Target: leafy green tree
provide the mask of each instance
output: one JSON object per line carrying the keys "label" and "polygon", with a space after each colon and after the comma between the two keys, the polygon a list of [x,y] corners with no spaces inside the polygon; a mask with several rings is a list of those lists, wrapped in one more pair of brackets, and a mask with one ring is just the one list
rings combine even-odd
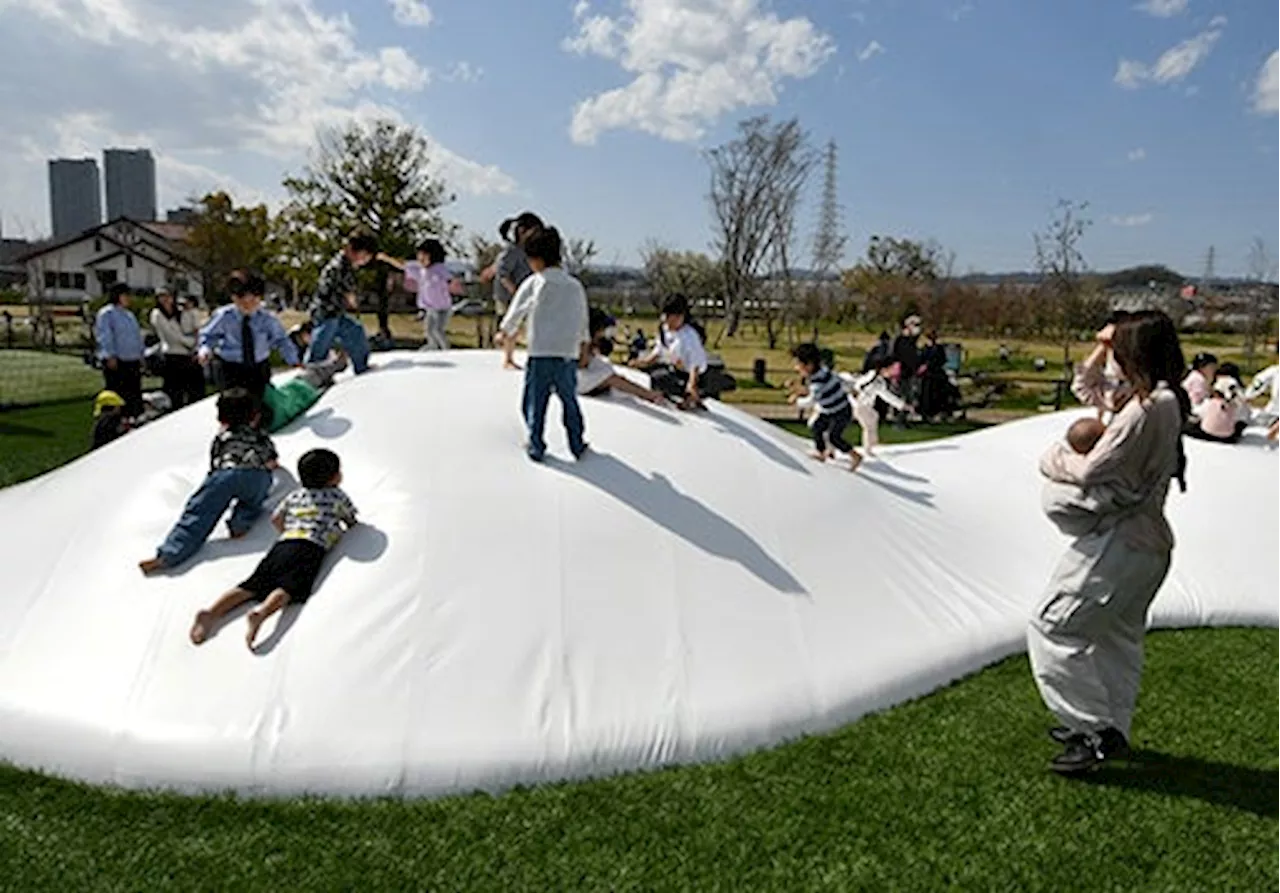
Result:
{"label": "leafy green tree", "polygon": [[[300,266],[316,269],[338,250],[349,232],[360,226],[375,234],[382,250],[394,256],[409,257],[422,239],[434,236],[453,249],[459,228],[443,216],[444,209],[456,200],[433,162],[433,148],[421,130],[386,118],[368,123],[355,122],[321,131],[310,163],[299,174],[283,180],[289,199],[279,215],[273,236],[277,263],[292,255]],[[379,263],[366,276],[366,283],[377,296],[379,325],[382,335],[389,338],[387,268]],[[313,288],[315,273],[298,270],[299,284]]]}
{"label": "leafy green tree", "polygon": [[217,303],[229,274],[239,268],[266,269],[270,256],[269,236],[270,219],[266,205],[239,207],[226,192],[219,191],[205,195],[196,205],[196,216],[187,237],[188,250],[200,271],[205,299],[211,303]]}

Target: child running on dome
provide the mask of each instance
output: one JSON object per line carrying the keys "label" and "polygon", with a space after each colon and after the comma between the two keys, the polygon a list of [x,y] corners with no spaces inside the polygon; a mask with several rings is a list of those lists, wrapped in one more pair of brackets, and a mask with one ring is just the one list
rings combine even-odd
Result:
{"label": "child running on dome", "polygon": [[417,261],[404,261],[382,253],[377,254],[377,259],[405,273],[405,286],[415,291],[417,295],[416,306],[425,313],[423,350],[449,350],[447,328],[453,305],[450,287],[452,276],[445,264],[446,252],[442,242],[433,238],[428,238],[418,245],[416,251]]}
{"label": "child running on dome", "polygon": [[843,432],[852,424],[853,418],[850,402],[840,379],[829,366],[824,364],[821,350],[814,343],[803,343],[792,350],[796,371],[804,377],[808,387],[808,396],[791,395],[790,402],[801,407],[812,406],[817,414],[811,425],[815,448],[811,455],[820,461],[825,461],[838,452],[849,457],[849,471],[855,471],[862,461],[862,456],[844,439]]}
{"label": "child running on dome", "polygon": [[863,449],[868,456],[872,456],[879,443],[878,428],[880,418],[876,402],[882,401],[899,412],[910,411],[912,407],[892,390],[888,377],[889,371],[897,362],[894,357],[887,355],[870,359],[870,370],[857,376],[847,373],[840,373],[839,377],[847,392],[852,406],[853,416],[861,428]]}
{"label": "child running on dome", "polygon": [[195,645],[203,644],[216,630],[218,623],[232,610],[250,600],[263,603],[248,615],[247,646],[253,650],[261,625],[289,604],[304,604],[310,597],[326,555],[357,522],[357,509],[340,487],[342,476],[339,456],[328,450],[316,449],[303,455],[298,464],[298,474],[302,487],[289,494],[273,514],[272,522],[280,533],[279,538],[248,579],[222,595],[212,606],[197,613],[189,636]]}
{"label": "child running on dome", "polygon": [[153,557],[139,562],[140,569],[147,575],[179,566],[197,553],[229,506],[236,503],[227,524],[232,539],[239,539],[246,535],[263,512],[263,506],[272,486],[274,469],[278,467],[278,457],[271,439],[260,429],[261,409],[259,402],[245,389],[226,390],[218,397],[217,408],[221,428],[210,447],[210,470],[200,487],[188,500],[179,519]]}

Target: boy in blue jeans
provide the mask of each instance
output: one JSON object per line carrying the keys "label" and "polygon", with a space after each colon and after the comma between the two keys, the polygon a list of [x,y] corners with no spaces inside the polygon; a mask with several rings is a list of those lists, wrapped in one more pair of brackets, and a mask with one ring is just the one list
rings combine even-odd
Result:
{"label": "boy in blue jeans", "polygon": [[576,393],[577,371],[583,345],[589,342],[589,315],[585,291],[580,282],[561,268],[562,243],[559,233],[553,226],[537,231],[526,239],[524,250],[533,273],[521,283],[501,324],[505,344],[512,344],[522,321],[528,316],[528,359],[525,371],[523,407],[528,433],[527,454],[532,461],[541,462],[545,455],[544,427],[547,408],[552,391],[560,398],[569,447],[575,459],[581,459],[588,449],[584,436],[584,424]]}
{"label": "boy in blue jeans", "polygon": [[263,513],[263,505],[272,486],[274,469],[278,467],[278,457],[271,439],[257,427],[261,414],[258,401],[244,389],[232,389],[222,393],[218,401],[218,415],[222,428],[211,443],[210,470],[200,488],[188,499],[181,516],[153,557],[138,564],[144,575],[181,565],[198,551],[228,507],[235,502],[228,524],[231,538],[243,538]]}
{"label": "boy in blue jeans", "polygon": [[320,274],[316,292],[310,306],[312,328],[306,362],[310,364],[325,360],[336,341],[350,358],[356,375],[362,374],[369,369],[369,347],[367,335],[359,319],[348,316],[346,312],[358,310],[357,286],[355,271],[371,262],[377,253],[377,241],[371,234],[357,231],[349,237],[340,251],[325,265]]}

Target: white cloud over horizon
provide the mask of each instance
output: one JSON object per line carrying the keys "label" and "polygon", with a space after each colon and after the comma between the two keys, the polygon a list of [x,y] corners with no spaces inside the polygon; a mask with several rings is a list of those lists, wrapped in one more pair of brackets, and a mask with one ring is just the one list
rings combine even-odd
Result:
{"label": "white cloud over horizon", "polygon": [[573,11],[577,32],[561,44],[567,52],[610,59],[633,78],[628,85],[592,95],[576,105],[569,133],[575,144],[592,144],[607,130],[634,129],[676,142],[694,141],[724,114],[740,108],[775,105],[784,80],[810,78],[835,50],[835,42],[804,16],[782,20],[760,0],[626,0],[625,11],[616,15],[594,14],[588,0],[579,0]]}
{"label": "white cloud over horizon", "polygon": [[1127,152],[1127,159],[1131,162],[1143,161],[1146,157],[1146,152],[1144,148],[1140,147]]}
{"label": "white cloud over horizon", "polygon": [[1266,115],[1272,115],[1277,114],[1280,103],[1280,51],[1273,51],[1263,64],[1256,78],[1252,100],[1252,108],[1257,114]]}
{"label": "white cloud over horizon", "polygon": [[1145,213],[1117,216],[1110,217],[1110,223],[1116,226],[1129,228],[1145,226],[1154,220],[1152,213]]}
{"label": "white cloud over horizon", "polygon": [[1137,89],[1148,83],[1162,85],[1175,83],[1184,79],[1208,56],[1220,38],[1227,21],[1224,16],[1215,16],[1205,30],[1165,51],[1155,62],[1149,65],[1138,60],[1120,59],[1113,81],[1124,89]]}
{"label": "white cloud over horizon", "polygon": [[390,0],[394,20],[399,24],[412,27],[427,27],[433,22],[433,14],[429,6],[422,0]]}
{"label": "white cloud over horizon", "polygon": [[875,56],[885,52],[885,47],[876,40],[873,39],[865,48],[858,53],[857,57],[860,62],[866,62]]}
{"label": "white cloud over horizon", "polygon": [[1154,17],[1161,18],[1168,18],[1179,15],[1186,11],[1190,0],[1143,0],[1136,8]]}
{"label": "white cloud over horizon", "polygon": [[[314,0],[222,0],[216,5],[197,0],[0,0],[0,27],[30,36],[10,47],[6,65],[41,84],[41,91],[0,91],[0,114],[9,124],[0,134],[0,188],[9,218],[48,220],[45,159],[74,150],[98,156],[109,145],[141,145],[155,152],[161,204],[171,207],[210,188],[225,188],[242,201],[274,200],[282,173],[302,167],[318,128],[389,115],[405,121],[390,99],[422,92],[431,80],[430,72],[403,46],[366,46],[348,15],[321,13]],[[473,194],[513,191],[515,182],[499,168],[466,159],[433,142],[442,169],[450,171],[454,191]],[[422,17],[423,4],[396,3],[392,7]]]}

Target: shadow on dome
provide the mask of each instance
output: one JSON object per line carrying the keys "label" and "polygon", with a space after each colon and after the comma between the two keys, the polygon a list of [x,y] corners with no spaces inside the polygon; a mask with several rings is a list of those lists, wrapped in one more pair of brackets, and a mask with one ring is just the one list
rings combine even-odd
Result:
{"label": "shadow on dome", "polygon": [[569,463],[548,456],[547,466],[588,483],[607,493],[700,550],[738,564],[778,592],[807,596],[807,590],[788,570],[768,555],[761,546],[744,531],[697,500],[679,492],[664,475],[653,473],[649,478],[612,455],[592,451],[581,463]]}
{"label": "shadow on dome", "polygon": [[717,413],[712,416],[714,423],[722,432],[747,442],[768,459],[790,470],[807,475],[812,473],[799,460],[780,444],[763,435],[744,424],[723,414]]}

